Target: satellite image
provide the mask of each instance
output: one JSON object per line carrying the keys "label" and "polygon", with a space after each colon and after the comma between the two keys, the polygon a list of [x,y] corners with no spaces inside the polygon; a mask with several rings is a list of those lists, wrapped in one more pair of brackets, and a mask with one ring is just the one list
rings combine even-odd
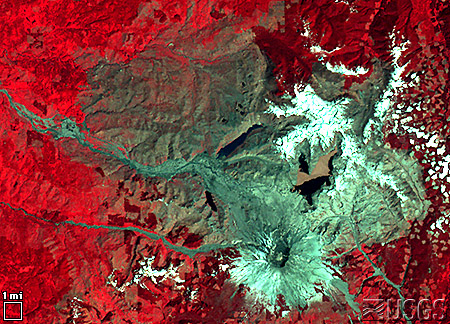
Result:
{"label": "satellite image", "polygon": [[449,93],[450,1],[441,0],[0,0],[0,137],[0,269],[0,323],[61,324],[110,323],[114,324],[353,323],[450,323],[450,97]]}

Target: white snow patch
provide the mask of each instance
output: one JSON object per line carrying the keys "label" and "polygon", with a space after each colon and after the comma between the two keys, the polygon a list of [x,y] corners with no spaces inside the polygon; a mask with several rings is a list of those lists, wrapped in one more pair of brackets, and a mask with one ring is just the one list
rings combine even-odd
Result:
{"label": "white snow patch", "polygon": [[143,277],[151,278],[150,279],[154,284],[158,284],[160,282],[165,280],[170,279],[178,283],[183,283],[184,281],[179,276],[176,268],[171,263],[168,269],[163,269],[159,270],[153,269],[151,265],[155,259],[154,255],[153,257],[147,258],[143,260],[139,261],[139,263],[141,266],[135,274],[133,281],[135,282],[139,281]]}
{"label": "white snow patch", "polygon": [[443,226],[444,222],[446,224],[448,224],[448,215],[444,215],[440,217],[430,226],[430,228],[433,232],[434,231],[438,230],[442,232],[445,232],[445,230]]}
{"label": "white snow patch", "polygon": [[[316,53],[320,54],[324,57],[329,56],[327,55],[331,54],[336,51],[342,49],[342,47],[337,47],[334,49],[330,51],[328,51],[322,48],[318,45],[314,45],[310,47],[310,52],[312,53]],[[319,60],[321,60],[320,58]]]}
{"label": "white snow patch", "polygon": [[[120,288],[114,274],[117,269],[113,269],[112,273],[108,276],[107,280],[107,284],[112,285],[116,290],[120,292],[124,292],[126,287],[128,287],[134,284],[141,284],[142,278],[149,278],[155,285],[168,279],[172,280],[179,285],[185,281],[179,277],[178,268],[175,268],[171,263],[168,269],[163,269],[159,270],[152,268],[152,264],[156,257],[152,256],[152,257],[143,259],[138,263],[142,266],[135,272],[132,280],[124,283]],[[145,288],[145,286],[141,286]]]}
{"label": "white snow patch", "polygon": [[343,99],[333,103],[325,101],[317,95],[311,86],[307,85],[303,91],[300,91],[298,85],[294,90],[296,96],[293,100],[294,107],[282,109],[273,105],[270,106],[268,112],[276,114],[278,116],[284,116],[301,115],[308,119],[309,123],[295,127],[292,132],[276,141],[276,146],[279,152],[288,160],[294,157],[295,147],[305,139],[309,139],[313,147],[319,145],[327,149],[332,143],[336,134],[340,132],[344,129],[349,129],[351,126],[348,120],[343,117],[343,111],[344,105],[348,103],[349,99]]}
{"label": "white snow patch", "polygon": [[114,287],[117,291],[122,292],[124,292],[126,286],[127,286],[126,284],[120,287],[118,287],[118,282],[114,275],[116,270],[118,269],[113,269],[112,273],[107,277],[107,284],[109,284]]}
{"label": "white snow patch", "polygon": [[342,74],[344,75],[353,76],[365,74],[369,71],[369,69],[362,67],[357,67],[354,69],[350,69],[341,63],[342,64],[333,65],[329,62],[326,62],[326,67],[329,71]]}
{"label": "white snow patch", "polygon": [[70,303],[72,319],[72,323],[76,323],[74,320],[79,318],[82,314],[81,309],[82,308],[79,303],[80,302],[82,302],[83,301],[79,298],[75,296],[76,297],[73,297]]}

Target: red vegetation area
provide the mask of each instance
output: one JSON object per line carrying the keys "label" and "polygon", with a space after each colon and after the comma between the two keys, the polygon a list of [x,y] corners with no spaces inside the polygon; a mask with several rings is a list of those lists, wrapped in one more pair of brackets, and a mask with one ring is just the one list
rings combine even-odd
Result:
{"label": "red vegetation area", "polygon": [[36,220],[25,217],[22,211],[15,211],[2,203],[0,210],[3,229],[0,238],[1,255],[0,270],[0,289],[9,293],[23,291],[24,295],[23,315],[27,323],[53,322],[59,315],[54,307],[72,287],[73,279],[69,273],[71,269],[71,262],[61,254],[55,253],[52,238],[55,233],[54,228],[40,224]]}
{"label": "red vegetation area", "polygon": [[[330,63],[342,63],[351,68],[358,66],[370,67],[370,60],[375,56],[380,56],[376,51],[375,42],[370,34],[372,30],[382,30],[387,33],[392,29],[374,26],[374,17],[384,17],[384,11],[380,11],[381,1],[353,1],[351,6],[343,2],[335,2],[323,0],[309,2],[293,1],[286,1],[284,21],[280,23],[277,29],[272,31],[259,27],[254,28],[256,36],[255,41],[265,52],[274,64],[280,92],[286,92],[293,94],[294,86],[308,80],[311,75],[311,67],[313,63],[318,61],[322,54],[311,50],[312,45],[319,46],[324,51],[333,53],[329,58]],[[388,47],[384,46],[383,50],[388,52]]]}

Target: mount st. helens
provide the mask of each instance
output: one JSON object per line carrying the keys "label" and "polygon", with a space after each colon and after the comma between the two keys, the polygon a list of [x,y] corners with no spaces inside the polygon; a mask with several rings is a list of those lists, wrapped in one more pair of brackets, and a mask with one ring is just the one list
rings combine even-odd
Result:
{"label": "mount st. helens", "polygon": [[[2,272],[2,288],[31,290],[25,309],[29,323],[68,321],[86,323],[98,321],[239,322],[241,318],[274,321],[284,308],[267,313],[262,306],[242,298],[245,293],[229,280],[229,264],[240,257],[226,247],[245,248],[232,240],[229,229],[233,222],[256,214],[265,228],[281,208],[294,217],[303,200],[289,193],[297,166],[281,159],[272,143],[307,121],[304,116],[278,117],[267,113],[266,99],[279,106],[286,100],[280,93],[294,94],[295,86],[311,84],[319,95],[317,82],[313,80],[315,62],[341,63],[349,68],[366,67],[367,74],[342,77],[343,85],[332,89],[356,101],[365,90],[359,87],[372,76],[374,62],[384,62],[389,70],[392,46],[408,43],[399,64],[406,66],[401,78],[411,83],[398,90],[384,130],[385,139],[392,147],[411,151],[424,168],[423,178],[431,205],[423,221],[410,220],[410,228],[389,244],[378,242],[328,255],[358,303],[366,296],[396,297],[399,293],[409,298],[446,296],[447,280],[440,269],[448,269],[446,238],[446,179],[448,72],[446,33],[449,9],[443,4],[393,1],[301,4],[286,2],[209,2],[162,4],[135,1],[124,6],[113,1],[93,5],[82,1],[66,3],[55,2],[1,3],[4,22],[0,79],[2,83],[2,218],[9,229],[2,234],[10,268]],[[334,317],[329,321],[344,322],[355,312],[336,291],[339,309],[326,297],[300,315],[296,310],[285,316],[284,322]],[[225,157],[217,159],[215,154],[256,125],[262,126],[249,132],[244,142]],[[343,230],[336,233],[337,239],[348,237],[351,246],[355,237]],[[208,205],[205,190],[212,193],[217,212]],[[182,246],[192,252],[173,251],[170,245]],[[223,319],[216,319],[217,307],[222,307]],[[374,276],[375,266],[381,270],[382,276]],[[240,240],[252,240],[250,233]],[[142,272],[144,279],[135,279]]]}

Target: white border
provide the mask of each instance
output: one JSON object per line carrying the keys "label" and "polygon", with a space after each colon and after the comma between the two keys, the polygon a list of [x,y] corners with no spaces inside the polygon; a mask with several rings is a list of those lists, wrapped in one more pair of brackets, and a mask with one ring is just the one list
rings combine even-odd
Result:
{"label": "white border", "polygon": [[[4,301],[3,304],[3,320],[6,321],[23,321],[23,302],[21,301]],[[6,304],[20,304],[20,318],[6,318]]]}

